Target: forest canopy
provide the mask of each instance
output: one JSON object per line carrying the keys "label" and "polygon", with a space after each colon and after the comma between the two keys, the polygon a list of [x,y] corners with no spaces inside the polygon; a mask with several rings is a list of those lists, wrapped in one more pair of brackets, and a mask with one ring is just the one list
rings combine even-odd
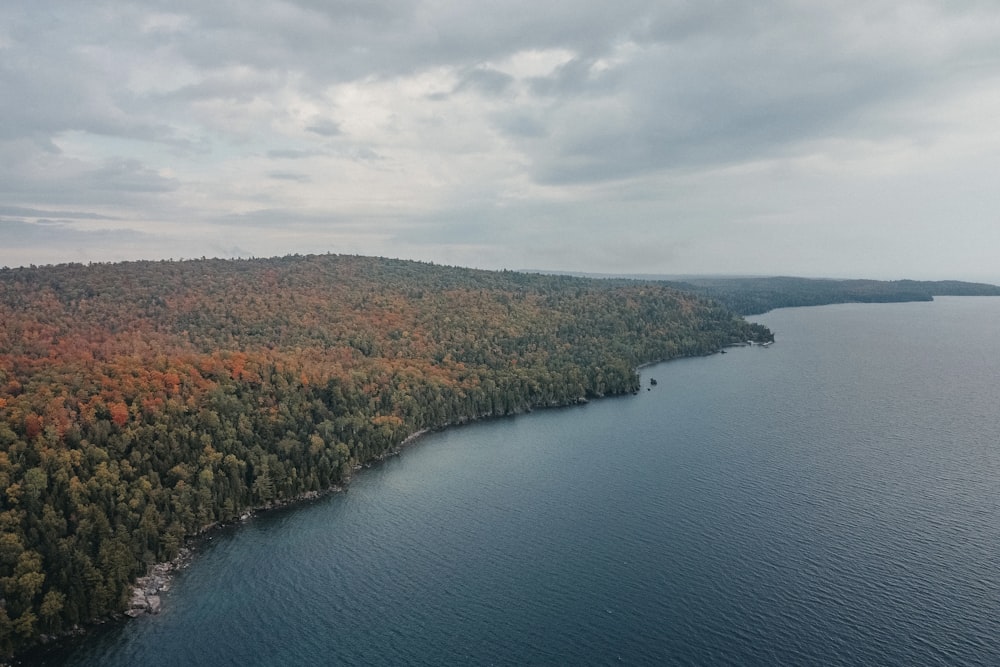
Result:
{"label": "forest canopy", "polygon": [[1000,296],[1000,287],[990,284],[948,280],[942,281],[925,281],[903,280],[887,281],[856,279],[849,280],[815,279],[792,277],[721,277],[717,278],[695,278],[669,283],[678,289],[716,300],[740,315],[760,314],[776,308],[824,305],[849,302],[872,303],[931,301],[936,296]]}
{"label": "forest canopy", "polygon": [[409,434],[461,422],[638,390],[637,367],[644,363],[712,352],[737,341],[774,339],[765,327],[748,323],[719,304],[658,283],[473,270],[367,257],[324,255],[270,259],[143,262],[0,269],[0,653],[8,655],[48,635],[124,610],[132,582],[154,563],[173,557],[188,537],[255,507],[264,507],[342,485],[354,467],[392,452]]}

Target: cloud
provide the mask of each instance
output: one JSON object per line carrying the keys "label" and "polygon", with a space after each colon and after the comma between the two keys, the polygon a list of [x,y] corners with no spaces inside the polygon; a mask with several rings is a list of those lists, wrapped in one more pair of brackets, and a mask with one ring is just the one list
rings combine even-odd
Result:
{"label": "cloud", "polygon": [[337,124],[328,120],[320,120],[308,126],[307,125],[306,130],[324,137],[333,137],[341,134],[341,130]]}
{"label": "cloud", "polygon": [[150,196],[158,196],[175,190],[178,186],[177,180],[147,166],[133,158],[105,158],[89,161],[69,156],[62,152],[53,152],[29,142],[16,146],[0,143],[0,148],[7,159],[0,162],[0,197],[9,202],[23,201],[29,204],[18,208],[30,209],[37,205],[47,208],[52,205],[67,206],[77,210],[75,217],[80,218],[86,215],[96,219],[108,219],[115,217],[95,209],[79,211],[81,207],[106,205],[110,207],[148,202]]}
{"label": "cloud", "polygon": [[796,150],[800,143],[843,134],[862,135],[877,129],[864,126],[881,109],[931,86],[920,61],[908,60],[893,52],[881,54],[877,60],[855,50],[839,31],[822,28],[827,24],[839,27],[834,17],[808,15],[795,22],[777,23],[756,31],[752,20],[744,33],[731,29],[727,20],[716,26],[704,14],[684,17],[679,26],[663,20],[640,36],[648,41],[626,44],[624,58],[575,58],[547,75],[529,81],[533,93],[552,100],[540,120],[536,114],[533,125],[550,127],[548,143],[526,145],[525,151],[537,156],[535,176],[542,182],[555,184],[618,179],[661,169],[696,169],[777,156]]}
{"label": "cloud", "polygon": [[353,224],[353,220],[347,217],[326,215],[328,214],[289,209],[277,209],[256,209],[243,212],[221,215],[212,221],[218,224],[240,228],[255,227],[280,227],[327,226],[340,224],[347,225]]}
{"label": "cloud", "polygon": [[[0,252],[0,264],[16,266],[22,263],[26,254],[31,255],[36,263],[58,263],[70,261],[89,261],[95,252],[98,256],[114,247],[141,245],[153,241],[150,236],[134,230],[106,229],[82,230],[57,220],[45,220],[30,222],[0,217],[0,236],[3,240],[3,248]],[[115,259],[124,259],[128,256],[120,256]]]}
{"label": "cloud", "polygon": [[295,160],[313,157],[323,154],[319,151],[311,150],[281,149],[273,149],[266,152],[267,157],[277,159],[288,159]]}
{"label": "cloud", "polygon": [[514,81],[514,77],[501,71],[489,68],[477,68],[466,73],[456,87],[456,92],[473,91],[490,96],[498,96],[508,91]]}
{"label": "cloud", "polygon": [[[51,219],[94,230],[100,223],[137,234],[120,252],[200,256],[206,247],[226,251],[234,224],[243,232],[238,247],[263,254],[345,243],[355,251],[470,264],[612,270],[638,256],[655,272],[726,270],[743,251],[757,263],[739,270],[758,273],[813,267],[830,276],[842,267],[871,273],[885,269],[863,244],[910,257],[913,276],[941,262],[964,271],[968,263],[932,252],[947,209],[964,212],[947,244],[953,256],[973,251],[958,238],[986,238],[1000,201],[980,176],[999,169],[1000,137],[995,121],[1000,104],[1000,8],[988,2],[853,0],[835,5],[769,0],[753,3],[626,0],[616,3],[510,0],[493,3],[413,0],[263,0],[254,4],[157,0],[141,3],[49,1],[0,5],[0,216],[23,225]],[[75,236],[49,241],[75,257]],[[781,220],[781,241],[767,240]],[[879,200],[879,193],[898,193],[895,201]],[[845,209],[858,221],[843,225]]]}
{"label": "cloud", "polygon": [[271,179],[297,182],[300,183],[307,183],[311,181],[311,177],[306,174],[290,172],[270,172],[268,175]]}
{"label": "cloud", "polygon": [[114,220],[114,216],[108,216],[90,212],[41,210],[14,206],[6,206],[0,205],[0,216],[10,216],[20,218],[29,218],[40,219],[49,218],[72,219],[95,220]]}

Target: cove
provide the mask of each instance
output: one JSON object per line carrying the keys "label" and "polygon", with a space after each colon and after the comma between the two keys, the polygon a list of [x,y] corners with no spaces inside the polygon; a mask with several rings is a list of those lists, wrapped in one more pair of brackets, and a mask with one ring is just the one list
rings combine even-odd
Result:
{"label": "cove", "polygon": [[675,361],[644,369],[641,394],[455,428],[431,435],[356,477],[348,492],[262,515],[200,543],[193,564],[175,578],[160,615],[109,627],[37,658],[45,665],[586,664],[748,665],[807,664],[841,665],[1000,664],[1000,514],[1000,387],[1000,362],[992,341],[1000,327],[1000,298],[940,298],[930,303],[831,306],[781,310],[756,318],[776,332],[775,346],[732,349],[725,355]]}

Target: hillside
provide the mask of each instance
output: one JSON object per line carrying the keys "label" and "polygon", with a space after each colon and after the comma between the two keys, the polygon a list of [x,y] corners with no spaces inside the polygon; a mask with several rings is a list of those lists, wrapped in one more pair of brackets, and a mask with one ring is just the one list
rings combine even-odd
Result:
{"label": "hillside", "polygon": [[814,279],[791,277],[758,277],[754,278],[697,278],[666,282],[679,289],[717,300],[728,308],[742,315],[752,315],[783,307],[811,306],[853,302],[870,303],[929,301],[936,296],[1000,296],[1000,287],[991,284],[956,281],[923,281],[903,280],[893,281]]}
{"label": "hillside", "polygon": [[387,455],[412,433],[455,423],[638,390],[636,367],[642,363],[711,352],[733,341],[774,339],[764,327],[747,323],[724,308],[660,283],[628,282],[462,269],[374,258],[326,255],[258,260],[214,260],[59,266],[0,270],[0,653],[6,654],[125,608],[131,583],[152,564],[175,556],[186,538],[249,509],[287,501],[343,484],[355,466]]}

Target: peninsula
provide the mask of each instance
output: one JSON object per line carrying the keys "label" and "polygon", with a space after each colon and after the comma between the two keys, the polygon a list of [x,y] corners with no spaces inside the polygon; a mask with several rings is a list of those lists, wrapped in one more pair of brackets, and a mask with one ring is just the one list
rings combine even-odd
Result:
{"label": "peninsula", "polygon": [[[860,300],[855,292],[823,285],[785,282],[669,283],[657,280],[604,279],[445,267],[425,263],[358,256],[316,255],[267,259],[168,261],[0,269],[0,656],[7,656],[100,619],[156,609],[168,562],[184,554],[185,540],[213,526],[238,519],[253,509],[283,504],[341,487],[355,468],[395,452],[411,435],[453,424],[640,390],[637,367],[652,362],[716,352],[731,344],[774,341],[772,332],[735,314],[790,304],[793,299]],[[887,301],[923,297],[929,288],[896,290],[896,299],[884,297],[893,287],[865,280],[865,291]],[[948,289],[987,293],[998,288],[949,282]]]}
{"label": "peninsula", "polygon": [[134,606],[133,583],[180,553],[186,538],[255,508],[280,504],[342,485],[355,467],[393,452],[410,434],[451,424],[639,390],[637,367],[648,362],[714,352],[733,342],[773,340],[767,328],[749,323],[721,305],[653,281],[615,281],[465,269],[366,257],[326,255],[246,260],[206,260],[51,266],[0,270],[0,654],[6,655]]}

